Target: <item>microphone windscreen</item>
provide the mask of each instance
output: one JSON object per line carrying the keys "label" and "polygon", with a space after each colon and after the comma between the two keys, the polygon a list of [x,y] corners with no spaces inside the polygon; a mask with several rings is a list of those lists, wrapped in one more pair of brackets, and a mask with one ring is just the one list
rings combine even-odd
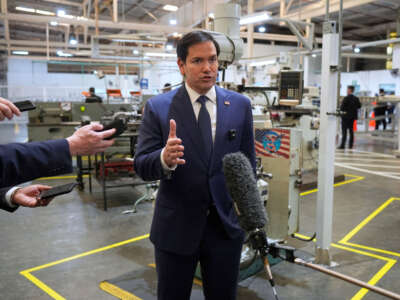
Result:
{"label": "microphone windscreen", "polygon": [[223,162],[223,170],[228,191],[232,199],[235,203],[239,212],[239,222],[242,228],[246,231],[251,231],[258,228],[259,229],[263,228],[266,224],[267,220],[265,209],[261,199],[253,169],[247,157],[243,154],[239,152],[224,155]]}

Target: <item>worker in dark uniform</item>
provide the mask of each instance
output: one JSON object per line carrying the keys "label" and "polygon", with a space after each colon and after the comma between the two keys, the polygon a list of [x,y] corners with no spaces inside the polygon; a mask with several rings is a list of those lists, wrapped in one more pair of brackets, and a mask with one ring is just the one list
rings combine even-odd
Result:
{"label": "worker in dark uniform", "polygon": [[339,149],[344,149],[345,147],[347,136],[347,132],[349,129],[350,134],[349,149],[353,148],[354,138],[354,130],[353,132],[354,121],[357,120],[358,111],[361,107],[361,103],[357,97],[353,95],[354,90],[354,86],[348,86],[347,91],[347,96],[343,100],[342,105],[341,103],[340,110],[345,113],[342,117],[342,123],[341,121],[342,129],[342,142]]}
{"label": "worker in dark uniform", "polygon": [[90,96],[86,97],[85,103],[102,103],[102,98],[96,95],[95,93],[95,89],[94,87],[90,87],[89,90]]}
{"label": "worker in dark uniform", "polygon": [[[379,130],[380,124],[384,125],[383,126],[383,130],[385,130],[387,124],[386,119],[387,103],[381,102],[382,101],[377,101],[375,106],[374,109],[373,108],[375,118],[381,118],[375,120],[375,130]],[[385,96],[385,93],[383,89],[379,89],[379,97],[381,97]]]}

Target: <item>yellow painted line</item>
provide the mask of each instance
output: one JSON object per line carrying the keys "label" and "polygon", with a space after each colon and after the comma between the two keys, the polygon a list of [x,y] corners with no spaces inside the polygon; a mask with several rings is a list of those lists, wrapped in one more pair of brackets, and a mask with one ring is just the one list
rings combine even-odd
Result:
{"label": "yellow painted line", "polygon": [[[195,278],[193,280],[194,285],[195,284],[201,286],[203,286],[202,281]],[[156,266],[153,262],[152,264],[148,264],[149,267],[156,268]]]}
{"label": "yellow painted line", "polygon": [[394,201],[400,201],[400,198],[391,197],[386,201],[366,218],[358,225],[351,231],[341,240],[340,239],[339,243],[350,246],[356,247],[358,248],[381,253],[393,256],[400,257],[400,253],[386,250],[354,243],[349,242],[350,239],[355,235],[378,215],[388,206]]}
{"label": "yellow painted line", "polygon": [[115,285],[108,282],[101,282],[99,286],[101,289],[114,296],[120,299],[127,300],[142,300],[142,298],[140,298],[129,292],[123,289],[122,289]]}
{"label": "yellow painted line", "polygon": [[[377,255],[367,252],[350,248],[332,243],[332,246],[338,248],[349,251],[357,253],[363,255],[372,257],[377,259],[386,261],[386,263],[368,282],[369,284],[374,285],[379,282],[379,280],[383,278],[386,273],[395,265],[397,261],[396,260]],[[365,288],[361,288],[351,299],[352,300],[361,300],[369,291],[369,290]]]}
{"label": "yellow painted line", "polygon": [[149,234],[144,235],[140,236],[120,242],[107,246],[89,251],[76,255],[63,259],[32,268],[25,270],[20,272],[21,275],[25,277],[29,280],[39,288],[41,289],[53,298],[58,300],[65,299],[60,295],[48,286],[31,274],[30,273],[56,265],[70,261],[90,255],[105,251],[121,246],[141,240],[148,238]]}
{"label": "yellow painted line", "polygon": [[23,271],[19,273],[24,276],[38,287],[45,292],[54,299],[59,300],[67,300],[41,281],[39,279],[28,272],[27,271]]}
{"label": "yellow painted line", "polygon": [[[334,187],[338,187],[343,185],[355,182],[365,179],[365,177],[361,176],[353,175],[349,174],[345,174],[345,176],[349,177],[353,177],[353,179],[346,180],[338,183],[334,184]],[[306,191],[302,193],[300,193],[300,196],[305,196],[314,193],[318,191],[318,189],[311,189],[313,190]]]}
{"label": "yellow painted line", "polygon": [[[60,176],[46,177],[42,177],[34,180],[50,180],[67,179],[75,179],[78,177],[75,175],[67,175],[65,176]],[[86,178],[88,177],[88,175],[84,175],[81,177]]]}
{"label": "yellow painted line", "polygon": [[400,198],[396,198],[392,197],[393,198],[390,198],[379,207],[352,230],[341,240],[340,239],[339,243],[345,243],[349,240],[356,234],[366,225],[373,219],[384,209],[392,202],[395,200],[400,200]]}
{"label": "yellow painted line", "polygon": [[[398,261],[396,260],[378,255],[360,250],[351,248],[333,243],[331,243],[331,246],[337,248],[347,251],[353,252],[362,255],[371,257],[380,260],[386,261],[385,265],[368,281],[369,284],[374,285],[382,278],[396,263]],[[361,300],[369,291],[368,289],[362,288],[350,299],[353,300]],[[294,234],[297,236],[305,239],[309,239],[310,237],[297,233]],[[317,239],[313,239],[314,243]]]}

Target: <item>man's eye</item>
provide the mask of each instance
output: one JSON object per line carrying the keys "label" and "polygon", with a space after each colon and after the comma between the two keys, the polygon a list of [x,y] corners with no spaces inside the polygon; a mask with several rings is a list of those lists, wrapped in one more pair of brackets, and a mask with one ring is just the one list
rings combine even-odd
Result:
{"label": "man's eye", "polygon": [[200,59],[196,59],[192,61],[192,63],[197,64],[198,64],[202,61]]}
{"label": "man's eye", "polygon": [[215,57],[208,60],[210,61],[208,62],[212,63],[216,63],[217,62],[217,58]]}

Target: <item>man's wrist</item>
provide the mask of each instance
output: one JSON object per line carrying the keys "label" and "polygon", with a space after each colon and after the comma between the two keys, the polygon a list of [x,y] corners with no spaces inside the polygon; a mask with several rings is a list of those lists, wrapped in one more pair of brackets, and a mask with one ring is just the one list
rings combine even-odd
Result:
{"label": "man's wrist", "polygon": [[7,191],[7,192],[5,196],[5,199],[8,205],[12,208],[18,207],[19,205],[14,203],[13,198],[14,200],[14,197],[17,192],[17,191],[21,189],[21,187],[14,187]]}
{"label": "man's wrist", "polygon": [[171,166],[173,167],[168,166],[164,159],[164,156],[163,156],[165,149],[165,147],[164,147],[161,152],[160,156],[161,164],[164,170],[167,171],[174,171],[177,167],[177,165]]}
{"label": "man's wrist", "polygon": [[78,154],[76,150],[76,143],[73,137],[74,136],[71,136],[65,139],[67,140],[69,147],[71,157],[72,156],[76,155]]}

